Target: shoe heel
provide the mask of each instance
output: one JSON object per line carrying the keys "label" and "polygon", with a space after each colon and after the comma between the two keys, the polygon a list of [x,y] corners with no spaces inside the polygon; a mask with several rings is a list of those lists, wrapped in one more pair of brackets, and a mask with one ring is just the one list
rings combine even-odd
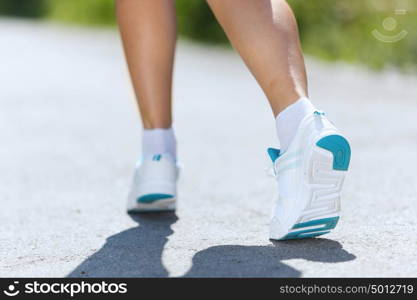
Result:
{"label": "shoe heel", "polygon": [[[331,218],[327,218],[312,220],[307,222],[299,223],[295,224],[292,228],[293,231],[289,233],[279,240],[300,239],[308,238],[312,238],[318,236],[329,233],[331,229],[335,228],[340,217],[333,217]],[[316,227],[321,225],[321,227]]]}
{"label": "shoe heel", "polygon": [[351,154],[350,146],[347,140],[343,136],[339,135],[330,135],[320,139],[316,144],[317,146],[330,152],[333,154],[333,170],[347,171],[349,166]]}

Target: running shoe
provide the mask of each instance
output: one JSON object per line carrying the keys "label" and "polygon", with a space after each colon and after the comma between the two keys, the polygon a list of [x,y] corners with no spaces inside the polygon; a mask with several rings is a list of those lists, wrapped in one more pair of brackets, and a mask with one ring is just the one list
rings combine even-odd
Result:
{"label": "running shoe", "polygon": [[176,207],[177,190],[176,186],[179,173],[179,169],[175,161],[170,154],[157,154],[138,163],[135,172],[131,189],[128,198],[128,202],[127,209],[128,213],[133,213],[167,211],[174,211]]}
{"label": "running shoe", "polygon": [[351,152],[349,144],[346,138],[342,136],[332,123],[328,120],[322,112],[317,111],[305,117],[300,124],[295,136],[287,151],[281,154],[279,149],[269,148],[268,153],[273,163],[273,170],[278,183],[278,195],[270,226],[270,240],[284,240],[316,237],[328,233],[335,228],[340,216],[341,204],[341,192],[345,176],[349,166]]}

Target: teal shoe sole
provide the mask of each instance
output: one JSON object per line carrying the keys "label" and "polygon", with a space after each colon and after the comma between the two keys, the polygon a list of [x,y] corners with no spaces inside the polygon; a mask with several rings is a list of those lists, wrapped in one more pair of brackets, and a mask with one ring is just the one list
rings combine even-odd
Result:
{"label": "teal shoe sole", "polygon": [[175,203],[175,196],[168,194],[164,194],[156,193],[154,194],[148,194],[137,198],[136,200],[138,204],[137,207],[128,210],[127,212],[130,214],[155,213],[160,212],[171,212],[176,210]]}
{"label": "teal shoe sole", "polygon": [[175,196],[168,194],[155,193],[153,194],[147,194],[137,198],[137,202],[146,204],[147,203],[152,203],[156,201],[164,199],[172,198]]}
{"label": "teal shoe sole", "polygon": [[306,228],[314,226],[323,225],[320,227],[318,227],[291,232],[279,240],[302,239],[307,238],[311,238],[325,234],[329,233],[331,229],[334,229],[338,223],[339,217],[333,217],[331,218],[324,218],[296,224],[292,228],[292,230]]}
{"label": "teal shoe sole", "polygon": [[348,141],[343,137],[339,135],[329,135],[319,140],[316,144],[317,146],[326,150],[333,154],[333,170],[347,171],[349,166],[351,154],[351,150]]}
{"label": "teal shoe sole", "polygon": [[[320,139],[315,145],[332,153],[333,157],[333,170],[342,171],[347,171],[349,166],[351,155],[351,150],[348,141],[343,137],[339,135],[330,135]],[[295,231],[289,233],[279,240],[284,240],[301,239],[317,237],[328,233],[335,228],[339,220],[339,217],[333,217],[329,218],[323,218],[295,224],[290,230],[302,229]],[[313,227],[315,228],[308,228]]]}

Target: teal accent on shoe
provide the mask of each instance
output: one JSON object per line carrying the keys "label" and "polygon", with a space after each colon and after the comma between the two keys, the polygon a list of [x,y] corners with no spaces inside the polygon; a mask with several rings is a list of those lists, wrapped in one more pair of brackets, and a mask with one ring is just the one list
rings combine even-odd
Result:
{"label": "teal accent on shoe", "polygon": [[315,111],[314,110],[314,114],[319,116],[323,116],[326,114],[322,111],[317,111],[319,110]]}
{"label": "teal accent on shoe", "polygon": [[152,159],[154,161],[159,161],[161,159],[162,155],[160,154],[156,154],[158,155],[154,155]]}
{"label": "teal accent on shoe", "polygon": [[272,161],[273,162],[275,162],[278,158],[280,154],[280,150],[278,149],[272,148],[268,148],[267,150],[268,154]]}
{"label": "teal accent on shoe", "polygon": [[310,238],[322,235],[330,232],[330,230],[335,228],[338,221],[340,217],[333,217],[331,218],[326,218],[295,224],[291,229],[296,229],[309,227],[313,226],[324,225],[324,226],[315,228],[296,231],[289,233],[279,240],[296,239]]}
{"label": "teal accent on shoe", "polygon": [[137,202],[144,203],[151,203],[160,200],[169,198],[173,198],[175,196],[168,194],[160,194],[157,193],[153,194],[148,194],[137,198]]}
{"label": "teal accent on shoe", "polygon": [[333,170],[341,170],[345,171],[348,169],[351,155],[351,150],[348,141],[343,137],[339,135],[329,135],[319,140],[316,144],[318,146],[329,151],[333,154]]}
{"label": "teal accent on shoe", "polygon": [[312,238],[326,234],[330,232],[331,231],[324,231],[324,232],[306,233],[300,236],[293,236],[287,235],[283,238],[279,239],[282,240],[301,239]]}

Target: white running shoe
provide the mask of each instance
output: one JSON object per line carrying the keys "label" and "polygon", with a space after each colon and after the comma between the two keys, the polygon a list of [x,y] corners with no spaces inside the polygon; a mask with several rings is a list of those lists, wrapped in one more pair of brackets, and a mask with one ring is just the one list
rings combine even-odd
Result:
{"label": "white running shoe", "polygon": [[173,211],[176,207],[176,200],[177,196],[176,185],[179,174],[179,169],[175,161],[170,154],[158,154],[137,164],[131,189],[128,198],[128,202],[127,209],[128,213],[152,212],[165,211]]}
{"label": "white running shoe", "polygon": [[341,190],[349,165],[351,153],[349,143],[327,119],[322,112],[317,111],[303,119],[291,144],[286,152],[281,155],[278,149],[269,148],[268,153],[273,162],[274,171],[278,184],[278,198],[270,226],[270,240],[281,240],[307,238],[318,236],[327,233],[336,226],[340,215]]}

